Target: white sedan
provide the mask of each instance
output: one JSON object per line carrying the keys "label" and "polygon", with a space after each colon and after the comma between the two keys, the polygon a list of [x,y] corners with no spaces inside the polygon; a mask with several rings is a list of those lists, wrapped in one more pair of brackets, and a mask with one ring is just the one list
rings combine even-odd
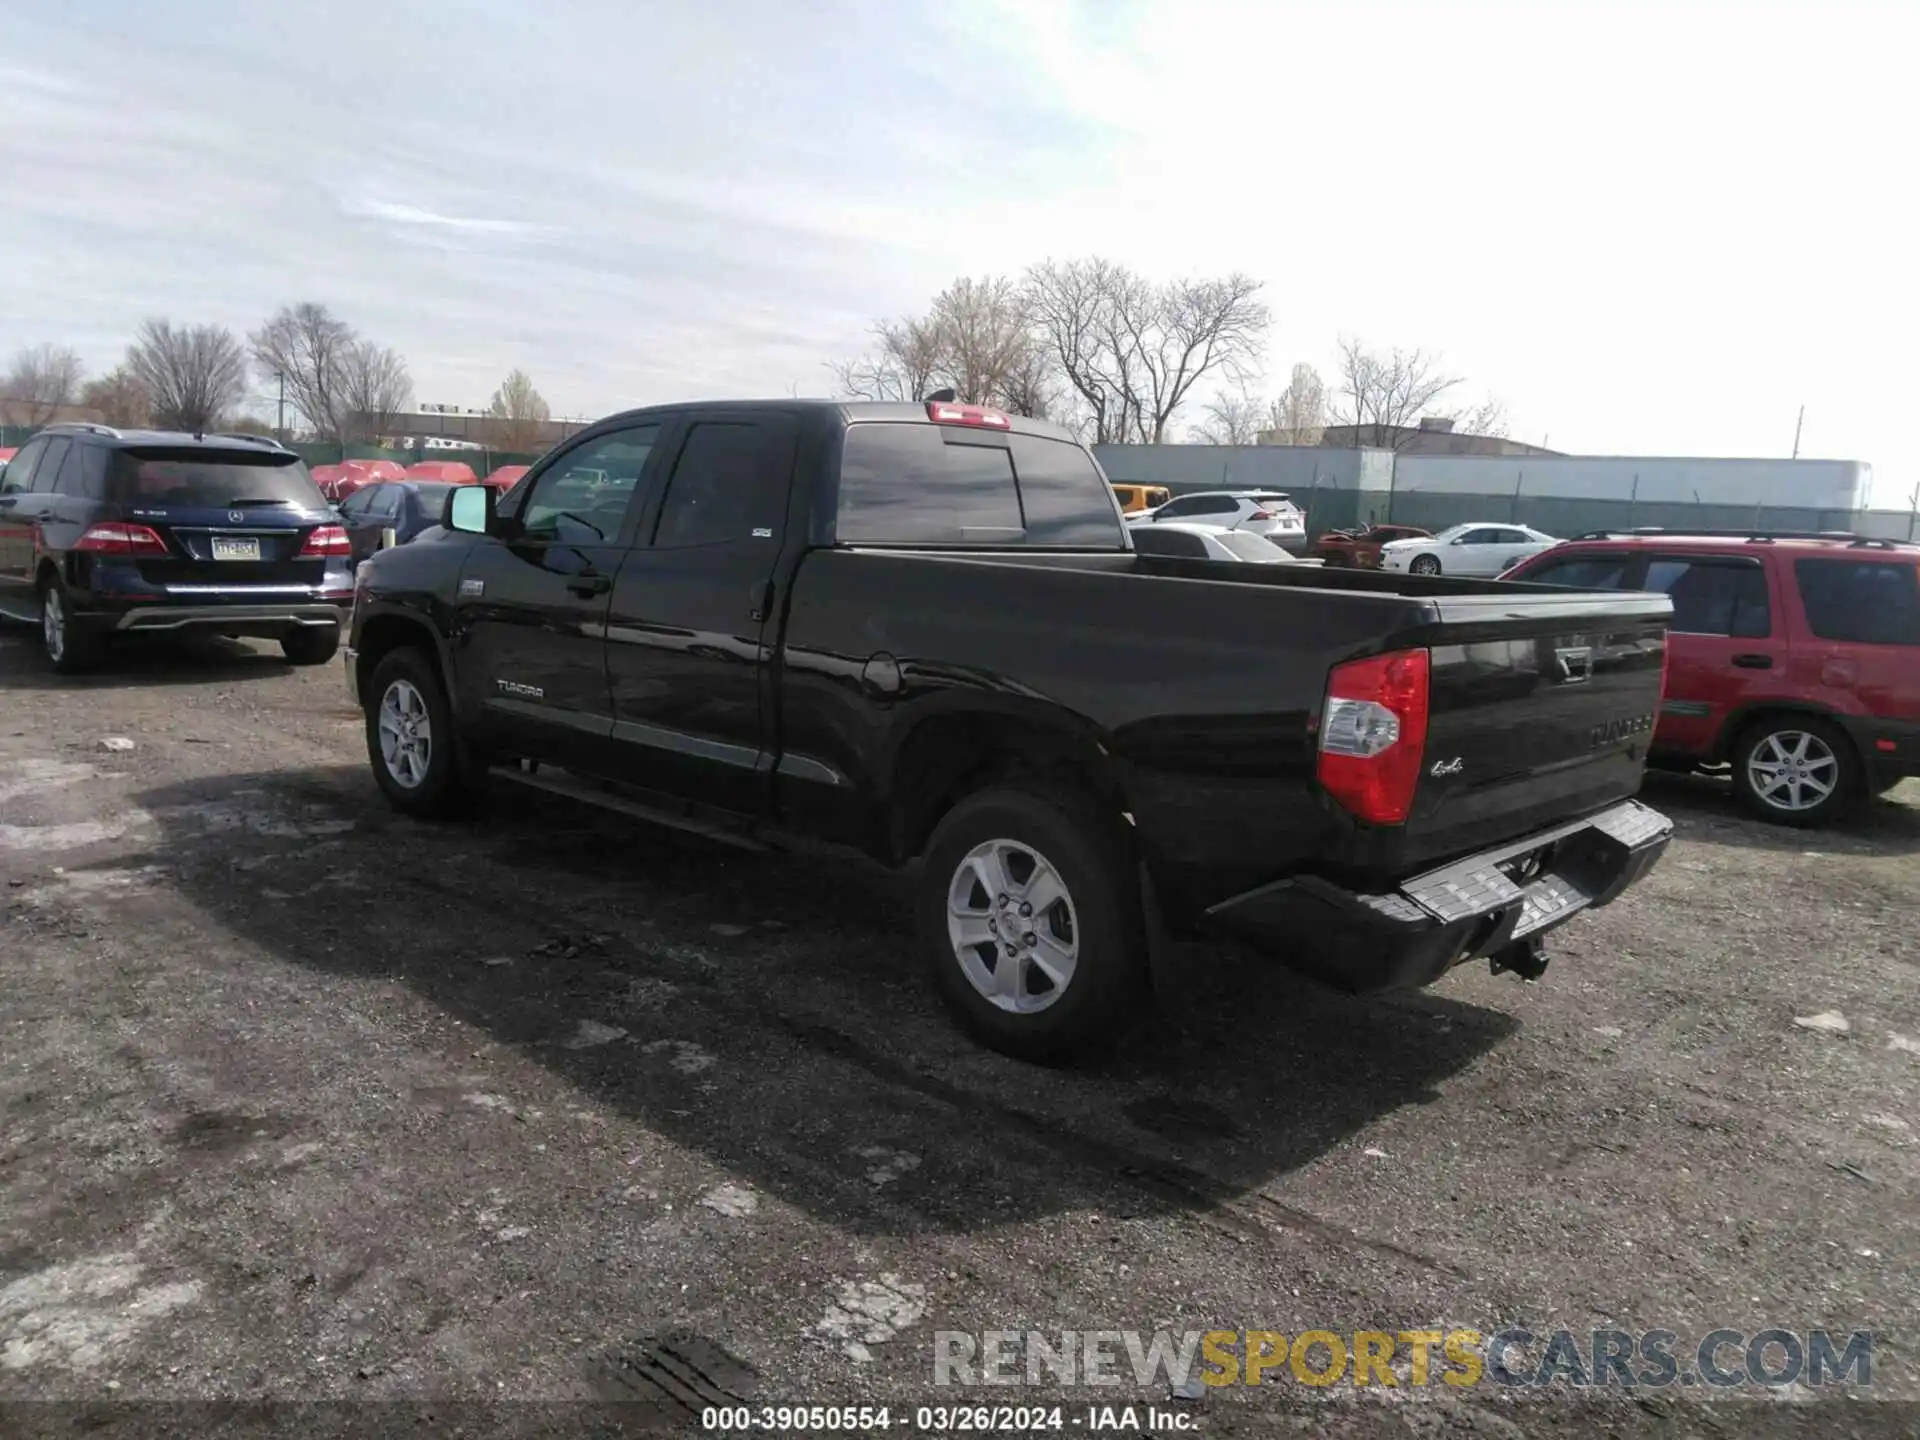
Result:
{"label": "white sedan", "polygon": [[1137,553],[1260,564],[1288,564],[1315,566],[1323,564],[1320,559],[1302,560],[1292,555],[1266,536],[1224,526],[1185,522],[1167,521],[1148,526],[1132,526],[1133,547]]}
{"label": "white sedan", "polygon": [[1559,544],[1560,540],[1523,525],[1470,523],[1447,528],[1434,536],[1390,542],[1381,548],[1382,569],[1424,575],[1448,574],[1494,578],[1518,562]]}

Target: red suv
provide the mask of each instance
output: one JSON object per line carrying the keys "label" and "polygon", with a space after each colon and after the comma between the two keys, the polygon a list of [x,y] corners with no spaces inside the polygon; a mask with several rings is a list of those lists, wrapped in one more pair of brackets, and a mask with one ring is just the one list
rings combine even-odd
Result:
{"label": "red suv", "polygon": [[1652,762],[1669,769],[1729,763],[1736,792],[1748,808],[1769,821],[1798,826],[1824,823],[1864,795],[1883,792],[1920,769],[1920,545],[1835,533],[1633,531],[1586,534],[1522,562],[1503,579],[1594,589],[1661,590],[1673,599],[1666,688],[1652,746]]}

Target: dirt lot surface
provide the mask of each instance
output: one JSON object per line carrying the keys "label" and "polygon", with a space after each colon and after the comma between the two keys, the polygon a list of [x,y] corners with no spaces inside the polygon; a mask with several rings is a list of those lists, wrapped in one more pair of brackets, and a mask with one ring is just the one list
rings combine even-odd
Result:
{"label": "dirt lot surface", "polygon": [[[677,1394],[656,1413],[695,1434],[703,1401],[809,1405],[1062,1402],[1071,1434],[1088,1404],[1149,1400],[1212,1433],[1909,1434],[1920,1415],[1914,1360],[1920,1161],[1920,809],[1885,800],[1842,831],[1803,836],[1746,823],[1711,782],[1650,782],[1683,837],[1638,891],[1563,931],[1540,984],[1464,970],[1428,994],[1350,1001],[1292,979],[1257,958],[1195,946],[1185,1000],[1097,1070],[1039,1070],[977,1050],[950,1028],[915,974],[899,882],[850,867],[745,853],[536,797],[505,796],[468,826],[414,824],[383,805],[337,667],[294,671],[266,645],[141,651],[80,682],[52,678],[20,631],[0,635],[0,1395],[15,1433],[54,1430],[81,1412],[22,1401],[98,1401],[101,1432],[191,1413],[141,1401],[353,1400],[280,1429],[571,1433],[605,1423],[600,1411],[537,1402]],[[1598,1416],[1567,1389],[1304,1387],[1277,1370],[1259,1390],[935,1389],[936,1330],[1499,1330],[1674,1330],[1680,1354],[1712,1329],[1876,1331],[1871,1388],[1730,1392],[1708,1407],[1683,1388],[1610,1394]],[[1846,1029],[1797,1024],[1833,1011]]]}

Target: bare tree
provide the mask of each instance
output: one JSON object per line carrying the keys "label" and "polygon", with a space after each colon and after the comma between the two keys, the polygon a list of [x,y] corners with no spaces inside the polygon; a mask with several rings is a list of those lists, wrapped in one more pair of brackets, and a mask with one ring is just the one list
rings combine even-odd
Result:
{"label": "bare tree", "polygon": [[1340,343],[1339,388],[1335,414],[1341,424],[1357,427],[1381,427],[1389,430],[1414,426],[1421,416],[1433,410],[1437,401],[1461,384],[1461,378],[1442,371],[1439,357],[1419,348],[1409,351],[1397,347],[1388,352],[1372,351],[1356,338],[1343,338]]}
{"label": "bare tree", "polygon": [[146,388],[124,361],[113,370],[89,382],[82,391],[81,404],[99,413],[104,423],[116,427],[139,427],[152,423],[152,400]]}
{"label": "bare tree", "polygon": [[37,346],[24,347],[16,353],[10,369],[0,384],[0,400],[12,402],[8,407],[27,427],[38,427],[51,421],[59,411],[74,404],[80,392],[85,367],[73,349],[43,343]]}
{"label": "bare tree", "polygon": [[934,380],[944,369],[944,341],[936,316],[881,322],[874,328],[877,350],[854,360],[830,365],[838,393],[854,398],[896,402],[917,400],[938,387]]}
{"label": "bare tree", "polygon": [[344,439],[364,441],[392,432],[396,418],[410,406],[414,388],[405,361],[396,351],[364,339],[356,339],[342,351],[338,364],[338,399],[341,409],[340,423]]}
{"label": "bare tree", "polygon": [[1267,409],[1244,390],[1220,393],[1204,407],[1205,418],[1191,429],[1189,439],[1195,443],[1222,445],[1251,445],[1255,443],[1265,421]]}
{"label": "bare tree", "polygon": [[200,432],[211,428],[246,395],[246,351],[232,333],[221,325],[177,326],[164,319],[145,320],[127,354],[125,366],[151,399],[153,422],[166,427]]}
{"label": "bare tree", "polygon": [[1303,362],[1293,365],[1288,386],[1269,408],[1267,417],[1270,442],[1281,444],[1314,446],[1321,443],[1327,420],[1326,389],[1324,381],[1313,365]]}
{"label": "bare tree", "polygon": [[336,441],[346,438],[350,416],[342,394],[349,353],[357,339],[351,327],[319,303],[304,302],[284,307],[248,337],[254,360],[264,379],[283,379],[286,396],[320,439]]}
{"label": "bare tree", "polygon": [[939,388],[952,388],[962,402],[1000,406],[1030,415],[1044,410],[1050,392],[1044,359],[1029,321],[1020,287],[1004,277],[959,278],[936,296],[927,315],[878,324],[875,328],[876,349],[863,357],[830,366],[841,393],[870,400],[914,401]]}
{"label": "bare tree", "polygon": [[550,408],[525,372],[515,367],[491,397],[487,430],[490,442],[498,448],[510,451],[528,451],[543,448],[547,425],[551,418]]}
{"label": "bare tree", "polygon": [[1238,273],[1218,279],[1153,283],[1112,262],[1096,258],[1035,266],[1027,276],[1028,312],[1045,348],[1087,409],[1087,428],[1096,442],[1164,443],[1173,419],[1202,379],[1211,376],[1241,385],[1259,356],[1270,313],[1258,296],[1260,282]]}
{"label": "bare tree", "polygon": [[1454,413],[1451,417],[1457,432],[1488,437],[1505,438],[1510,434],[1510,419],[1505,406],[1497,397],[1489,396],[1479,404]]}
{"label": "bare tree", "polygon": [[1082,410],[1080,429],[1092,443],[1116,443],[1127,437],[1124,395],[1128,392],[1131,372],[1125,346],[1115,346],[1120,334],[1113,320],[1112,295],[1126,283],[1126,271],[1110,262],[1096,258],[1056,263],[1049,261],[1030,269],[1026,278],[1026,306],[1046,355],[1073,392]]}

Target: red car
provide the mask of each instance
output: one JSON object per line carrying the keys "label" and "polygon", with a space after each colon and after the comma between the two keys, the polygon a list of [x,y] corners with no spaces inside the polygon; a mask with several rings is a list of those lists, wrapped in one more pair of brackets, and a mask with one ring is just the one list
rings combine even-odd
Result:
{"label": "red car", "polygon": [[1431,532],[1413,525],[1377,524],[1358,529],[1349,528],[1329,531],[1320,536],[1306,551],[1307,556],[1322,558],[1328,567],[1380,569],[1380,552],[1383,545],[1396,540],[1431,538]]}
{"label": "red car", "polygon": [[[1737,796],[1762,819],[1793,826],[1824,824],[1864,796],[1883,792],[1920,771],[1920,544],[1832,533],[1639,531],[1584,535],[1521,563],[1501,578],[1592,589],[1661,590],[1673,598],[1664,697],[1651,744],[1652,762],[1666,769],[1728,764]],[[1594,683],[1606,683],[1604,655],[1583,657]]]}
{"label": "red car", "polygon": [[481,482],[487,486],[504,492],[520,479],[532,467],[522,464],[515,464],[495,468],[482,478]]}
{"label": "red car", "polygon": [[422,461],[407,467],[403,478],[433,481],[452,484],[470,484],[478,482],[472,467],[464,462]]}

